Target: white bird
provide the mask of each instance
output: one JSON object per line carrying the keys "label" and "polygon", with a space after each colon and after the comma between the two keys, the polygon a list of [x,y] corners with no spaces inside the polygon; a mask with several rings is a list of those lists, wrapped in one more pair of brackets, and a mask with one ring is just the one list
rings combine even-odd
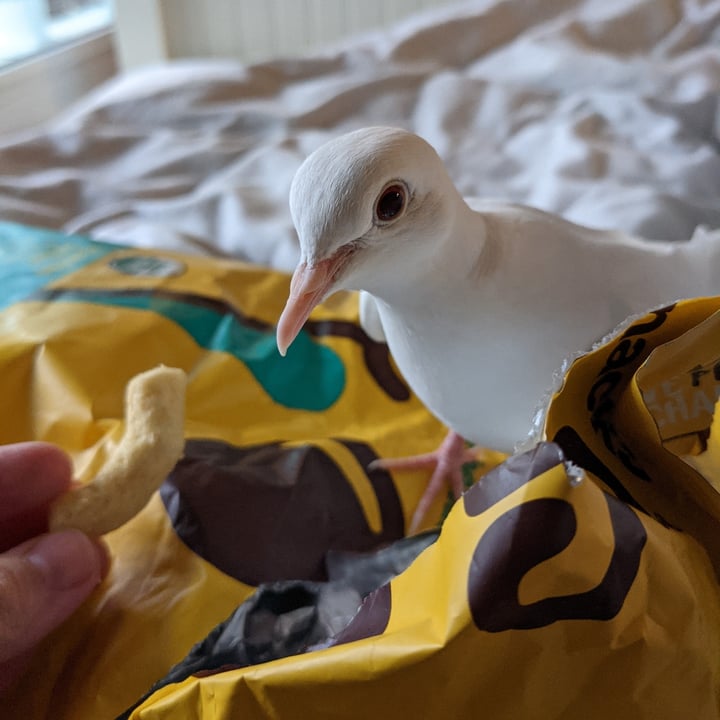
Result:
{"label": "white bird", "polygon": [[468,458],[462,437],[485,447],[508,452],[531,431],[533,415],[565,358],[588,348],[630,315],[682,298],[720,293],[720,242],[716,234],[698,233],[692,241],[671,243],[641,240],[621,233],[591,230],[527,206],[463,200],[434,149],[418,136],[400,129],[377,127],[355,131],[328,142],[309,156],[298,170],[290,190],[290,210],[300,241],[301,259],[292,279],[290,295],[277,327],[277,345],[283,356],[315,306],[337,290],[361,290],[361,322],[373,339],[385,340],[401,372],[421,401],[452,430],[439,450],[420,460],[437,466],[411,525],[415,528],[448,478],[457,497],[462,491],[460,466]]}

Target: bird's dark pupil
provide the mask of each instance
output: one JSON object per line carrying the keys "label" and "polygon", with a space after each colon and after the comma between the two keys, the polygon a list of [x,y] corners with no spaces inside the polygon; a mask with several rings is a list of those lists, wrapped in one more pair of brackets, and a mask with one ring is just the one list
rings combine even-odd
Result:
{"label": "bird's dark pupil", "polygon": [[378,218],[381,220],[389,220],[396,216],[402,209],[404,200],[403,193],[398,189],[390,189],[383,194],[378,202],[377,211]]}

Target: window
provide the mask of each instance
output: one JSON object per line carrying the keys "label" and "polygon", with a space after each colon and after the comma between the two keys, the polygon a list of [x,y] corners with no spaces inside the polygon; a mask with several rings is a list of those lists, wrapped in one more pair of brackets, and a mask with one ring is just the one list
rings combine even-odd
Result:
{"label": "window", "polygon": [[112,0],[0,0],[0,68],[53,48],[109,26],[112,21]]}

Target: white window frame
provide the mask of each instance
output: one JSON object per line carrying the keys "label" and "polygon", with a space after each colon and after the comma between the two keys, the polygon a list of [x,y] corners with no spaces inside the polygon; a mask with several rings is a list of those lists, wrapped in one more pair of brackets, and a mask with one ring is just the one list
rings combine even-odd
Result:
{"label": "white window frame", "polygon": [[168,59],[166,31],[165,5],[162,0],[114,0],[115,16],[115,36],[118,64],[124,70],[160,63]]}

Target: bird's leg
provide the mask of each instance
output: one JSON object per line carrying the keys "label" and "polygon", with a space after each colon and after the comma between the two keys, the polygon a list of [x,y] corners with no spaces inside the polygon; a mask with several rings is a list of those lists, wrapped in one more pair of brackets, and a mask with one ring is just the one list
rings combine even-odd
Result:
{"label": "bird's leg", "polygon": [[454,431],[450,430],[438,449],[430,453],[402,458],[379,459],[372,462],[367,469],[401,470],[434,469],[425,491],[419,501],[407,533],[413,534],[418,528],[436,497],[444,488],[449,487],[457,500],[462,495],[464,488],[462,470],[463,464],[478,460],[479,448],[467,448],[464,439]]}

